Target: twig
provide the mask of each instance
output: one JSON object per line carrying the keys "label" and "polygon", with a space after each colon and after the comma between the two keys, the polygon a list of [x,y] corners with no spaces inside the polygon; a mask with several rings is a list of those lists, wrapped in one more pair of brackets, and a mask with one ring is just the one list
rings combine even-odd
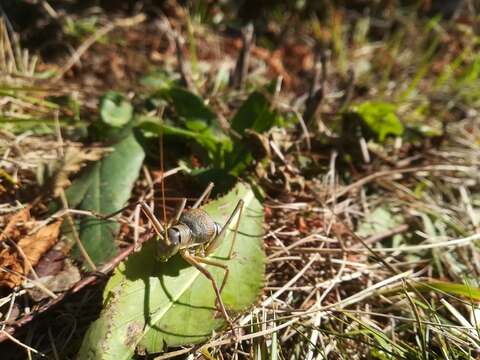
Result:
{"label": "twig", "polygon": [[78,48],[63,67],[61,69],[59,73],[55,77],[52,81],[58,81],[76,64],[89,48],[101,38],[117,27],[130,27],[138,24],[144,21],[147,17],[143,14],[139,14],[135,16],[127,18],[119,19],[106,25],[98,30],[84,41]]}
{"label": "twig", "polygon": [[[74,222],[69,212],[66,212],[66,217],[73,234],[74,239],[84,259],[88,264],[92,270],[96,270],[96,266],[94,262],[93,262],[81,241]],[[60,198],[63,206],[65,210],[69,209],[68,202],[63,188],[60,193]]]}
{"label": "twig", "polygon": [[191,91],[194,91],[194,86],[187,66],[185,62],[182,46],[183,41],[180,35],[175,31],[173,34],[176,47],[176,51],[178,70],[180,74],[182,83],[186,87]]}
{"label": "twig", "polygon": [[254,27],[252,23],[250,23],[243,28],[241,32],[243,45],[238,57],[235,69],[232,75],[231,82],[231,86],[237,89],[243,89],[248,72],[248,68],[251,48],[253,43],[254,37]]}
{"label": "twig", "polygon": [[349,185],[337,192],[334,196],[327,200],[326,204],[333,202],[337,198],[341,197],[354,190],[361,187],[370,182],[383,177],[392,176],[390,175],[427,171],[425,172],[442,171],[447,171],[469,172],[473,170],[468,167],[464,166],[450,165],[441,165],[431,165],[398,169],[393,169],[389,170],[381,171],[368,175]]}
{"label": "twig", "polygon": [[352,67],[348,70],[347,77],[347,81],[344,98],[340,107],[341,111],[342,111],[346,110],[349,106],[353,96],[354,91],[355,79],[355,73]]}
{"label": "twig", "polygon": [[326,78],[326,56],[323,50],[319,50],[317,53],[317,59],[315,64],[314,75],[310,88],[308,97],[306,103],[305,110],[303,114],[303,118],[307,126],[307,129],[311,127],[317,111],[324,97],[325,84]]}
{"label": "twig", "polygon": [[[35,316],[37,316],[47,311],[52,307],[60,303],[67,296],[77,293],[85,287],[95,282],[99,278],[98,274],[107,274],[112,270],[135,250],[136,244],[132,244],[125,249],[109,262],[104,265],[96,272],[77,282],[70,290],[59,295],[54,299],[52,299],[38,308],[35,313],[31,313],[18,320],[2,332],[0,332],[0,343],[10,336],[15,330],[27,324],[33,320]],[[139,241],[139,244],[142,244],[149,238]]]}
{"label": "twig", "polygon": [[31,347],[21,342],[6,331],[1,331],[0,334],[0,339],[4,336],[12,341],[18,345],[28,350],[41,356],[42,357],[46,357],[46,355]]}
{"label": "twig", "polygon": [[[315,253],[315,255],[311,257],[310,261],[291,279],[280,289],[273,294],[261,303],[260,307],[265,307],[271,305],[275,299],[279,297],[286,289],[290,287],[303,276],[306,271],[311,267],[313,263],[319,259],[319,255]],[[240,326],[246,325],[252,318],[252,314],[250,314],[242,319],[240,322]],[[258,310],[255,310],[253,313],[258,313]]]}
{"label": "twig", "polygon": [[[373,235],[365,239],[365,243],[369,245],[376,243],[385,239],[404,232],[408,230],[409,228],[408,224],[402,224],[400,225],[395,227],[391,229],[389,229],[381,233]],[[361,247],[363,245],[357,244],[352,247],[353,248]]]}

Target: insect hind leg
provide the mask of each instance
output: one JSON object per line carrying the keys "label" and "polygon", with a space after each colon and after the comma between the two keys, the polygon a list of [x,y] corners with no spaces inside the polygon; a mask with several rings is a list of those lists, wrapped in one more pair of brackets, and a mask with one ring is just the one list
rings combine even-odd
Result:
{"label": "insect hind leg", "polygon": [[[221,293],[219,289],[216,284],[215,280],[210,272],[205,268],[200,263],[207,259],[201,259],[199,263],[199,257],[195,257],[189,254],[187,250],[181,250],[180,253],[183,259],[193,266],[205,276],[211,283],[214,290],[217,301],[217,307],[226,321],[229,325],[234,335],[237,336],[234,325],[227,312],[225,306],[221,297]],[[222,283],[222,288],[224,285]]]}
{"label": "insect hind leg", "polygon": [[231,259],[232,257],[237,235],[238,230],[242,214],[243,213],[244,201],[240,199],[237,204],[230,216],[227,220],[219,233],[211,242],[208,246],[206,250],[206,255],[210,254],[218,247],[225,236],[226,231],[238,212],[238,217],[235,224],[235,227],[227,259]]}

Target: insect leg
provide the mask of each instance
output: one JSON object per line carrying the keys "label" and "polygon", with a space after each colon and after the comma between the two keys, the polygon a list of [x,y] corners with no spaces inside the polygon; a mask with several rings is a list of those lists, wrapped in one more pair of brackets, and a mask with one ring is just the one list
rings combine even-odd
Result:
{"label": "insect leg", "polygon": [[228,315],[222,299],[221,298],[221,294],[219,290],[211,273],[206,269],[198,262],[196,258],[191,255],[184,249],[180,251],[180,253],[183,259],[193,266],[198,270],[208,279],[209,279],[213,287],[214,291],[216,295],[218,306],[220,311],[232,330],[233,334],[236,336],[235,329],[233,323]]}
{"label": "insect leg", "polygon": [[[152,209],[148,206],[145,202],[141,201],[140,204],[142,210],[147,217],[151,222],[157,235],[161,236],[163,237],[165,230],[161,223],[158,220],[155,216]],[[167,239],[164,240],[168,243],[170,241]]]}
{"label": "insect leg", "polygon": [[177,208],[175,216],[169,221],[167,228],[169,228],[173,224],[178,222],[183,211],[185,207],[187,200],[186,198],[182,198],[181,202],[178,208]]}
{"label": "insect leg", "polygon": [[228,266],[224,264],[217,261],[212,260],[197,256],[191,255],[190,256],[200,263],[205,263],[205,264],[221,268],[224,270],[224,277],[221,285],[219,291],[221,294],[228,278],[229,274],[229,270]]}
{"label": "insect leg", "polygon": [[230,259],[233,251],[237,233],[241,217],[243,210],[244,202],[243,200],[239,200],[235,208],[230,216],[222,228],[219,234],[211,241],[206,250],[206,255],[210,254],[218,247],[220,243],[223,239],[225,235],[226,231],[236,215],[239,214],[235,227],[235,229],[231,245],[228,256],[228,259]]}
{"label": "insect leg", "polygon": [[213,182],[210,182],[202,194],[195,203],[192,207],[192,209],[198,208],[203,201],[207,199],[210,194],[210,193],[214,186]]}

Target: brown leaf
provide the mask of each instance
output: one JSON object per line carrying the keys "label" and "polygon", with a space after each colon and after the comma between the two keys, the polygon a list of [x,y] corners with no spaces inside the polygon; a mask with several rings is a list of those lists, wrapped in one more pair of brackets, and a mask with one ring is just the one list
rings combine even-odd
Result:
{"label": "brown leaf", "polygon": [[53,223],[42,228],[34,234],[23,237],[18,243],[18,245],[22,250],[29,263],[29,265],[34,266],[36,265],[44,253],[50,249],[57,241],[62,220],[61,219]]}
{"label": "brown leaf", "polygon": [[20,221],[21,222],[26,223],[30,218],[30,210],[31,206],[30,205],[22,209],[12,216],[10,218],[7,224],[4,229],[0,234],[0,242],[5,240],[6,238],[10,237],[13,232],[13,231]]}
{"label": "brown leaf", "polygon": [[[69,290],[73,285],[79,281],[81,277],[78,268],[73,265],[68,261],[66,261],[63,270],[55,275],[48,275],[40,278],[38,281],[42,283],[45,287],[54,292],[61,292]],[[37,302],[41,300],[49,297],[49,295],[37,287],[28,290],[29,293],[33,300]]]}
{"label": "brown leaf", "polygon": [[0,286],[5,286],[11,288],[21,285],[23,279],[21,275],[25,274],[23,264],[19,259],[16,253],[11,254],[10,249],[4,248],[0,253]]}
{"label": "brown leaf", "polygon": [[75,146],[70,146],[65,151],[63,159],[61,161],[57,161],[54,165],[53,190],[54,196],[59,196],[62,189],[66,188],[70,185],[69,176],[79,171],[86,161],[96,161],[102,158],[103,155],[110,151],[109,149],[101,148],[83,148]]}

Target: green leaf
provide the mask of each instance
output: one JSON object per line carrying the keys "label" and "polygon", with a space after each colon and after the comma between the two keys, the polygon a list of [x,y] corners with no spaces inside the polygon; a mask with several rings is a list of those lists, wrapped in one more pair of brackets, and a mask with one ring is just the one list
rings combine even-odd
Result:
{"label": "green leaf", "polygon": [[210,129],[212,132],[221,137],[226,138],[226,137],[219,125],[216,115],[211,109],[207,107],[202,99],[196,95],[185,89],[180,87],[171,87],[160,92],[165,98],[171,102],[175,109],[177,115],[185,120],[186,127],[192,130],[196,129],[201,130]]}
{"label": "green leaf", "polygon": [[172,74],[164,70],[155,70],[146,75],[140,80],[140,84],[148,88],[155,90],[159,90],[173,86],[173,83],[175,80]]}
{"label": "green leaf", "polygon": [[124,96],[116,92],[109,91],[101,98],[100,103],[100,115],[103,122],[113,127],[121,127],[126,124],[130,121],[133,115],[133,108],[130,102],[126,100]]}
{"label": "green leaf", "polygon": [[467,298],[473,301],[480,301],[480,288],[472,286],[465,284],[446,282],[433,279],[427,279],[429,280],[414,285],[418,290],[423,291],[438,290],[450,294]]}
{"label": "green leaf", "polygon": [[[203,99],[185,89],[178,87],[171,87],[161,90],[158,94],[171,103],[175,109],[176,115],[180,118],[183,128],[172,126],[164,131],[166,135],[171,134],[178,136],[184,136],[192,139],[207,151],[209,162],[216,167],[224,167],[225,153],[231,150],[233,145],[231,140],[223,131],[219,125],[217,117],[213,111],[205,105]],[[185,130],[184,132],[178,130]]]}
{"label": "green leaf", "polygon": [[271,104],[268,98],[259,92],[253,92],[238,110],[231,122],[231,128],[241,135],[243,135],[246,129],[250,129],[259,133],[267,131],[275,124],[277,117],[277,113],[271,109]]}
{"label": "green leaf", "polygon": [[[129,199],[133,185],[138,176],[144,157],[143,149],[136,141],[134,135],[131,134],[113,147],[114,151],[103,159],[91,165],[66,191],[67,198],[70,206],[78,209],[92,211],[103,214],[112,213],[122,208]],[[119,229],[119,224],[113,221],[99,220],[93,217],[84,217],[80,219],[79,230],[80,238],[89,255],[96,264],[109,260],[116,252],[115,239]]]}
{"label": "green leaf", "polygon": [[393,135],[402,136],[404,129],[403,125],[395,113],[396,109],[395,105],[384,102],[364,102],[353,109],[363,120],[368,127],[377,135],[379,140],[383,141],[387,135]]}
{"label": "green leaf", "polygon": [[228,171],[234,176],[238,176],[244,172],[246,168],[251,165],[254,159],[253,152],[254,147],[247,140],[248,135],[245,130],[249,129],[256,133],[262,133],[267,131],[278,122],[279,117],[276,111],[272,109],[272,106],[268,98],[260,92],[253,92],[241,106],[232,120],[231,127],[236,132],[244,137],[243,139],[234,143],[234,147],[232,151],[228,153],[228,157],[226,163],[228,167]]}
{"label": "green leaf", "polygon": [[[136,350],[151,353],[164,351],[168,347],[172,347],[202,342],[208,339],[214,330],[221,328],[225,323],[222,317],[219,317],[215,307],[215,296],[210,282],[194,268],[187,265],[178,254],[165,263],[155,261],[155,241],[148,241],[140,252],[134,254],[118,267],[107,285],[104,294],[104,307],[98,320],[93,323],[85,335],[78,359],[130,359]],[[264,282],[265,260],[262,225],[264,218],[263,206],[255,197],[251,189],[247,185],[239,184],[225,196],[202,207],[219,223],[223,224],[230,215],[239,200],[243,198],[245,205],[234,248],[234,257],[230,260],[225,259],[232,240],[234,226],[232,224],[223,242],[210,257],[227,265],[230,273],[222,298],[227,310],[231,314],[245,310],[253,304],[259,295]],[[212,266],[207,266],[219,285],[223,277],[223,270]]]}

